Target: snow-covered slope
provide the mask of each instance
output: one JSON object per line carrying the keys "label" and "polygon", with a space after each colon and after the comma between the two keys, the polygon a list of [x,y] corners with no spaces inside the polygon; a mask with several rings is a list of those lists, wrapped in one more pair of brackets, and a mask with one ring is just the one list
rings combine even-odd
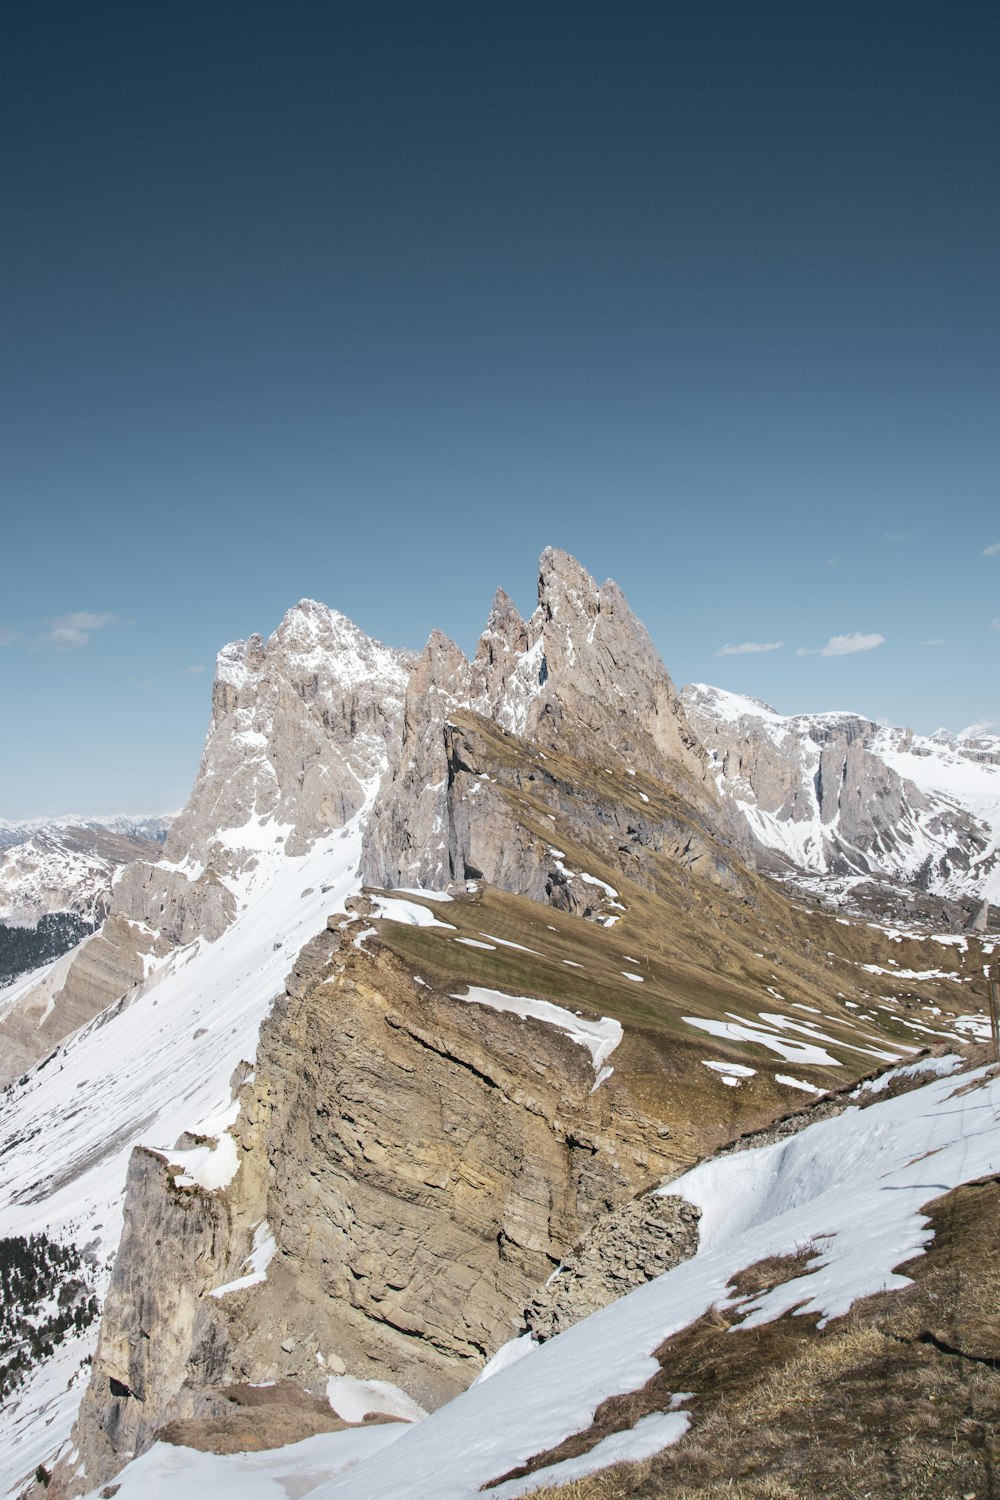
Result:
{"label": "snow-covered slope", "polygon": [[[169,1151],[184,1130],[221,1138],[230,1119],[231,1078],[239,1062],[254,1060],[258,1028],[299,950],[356,887],[363,812],[347,826],[317,841],[306,856],[288,857],[275,842],[287,829],[253,819],[225,835],[235,855],[254,855],[255,867],[229,881],[237,904],[237,918],[214,944],[199,939],[173,952],[161,973],[63,1044],[49,1062],[4,1093],[0,1122],[0,1237],[41,1231],[88,1248],[97,1292],[102,1294],[121,1229],[125,1174],[132,1147],[140,1142]],[[59,1346],[25,1389],[12,1398],[0,1416],[0,1493],[7,1493],[67,1436],[79,1401],[81,1362],[94,1346],[96,1328]],[[213,1155],[226,1154],[226,1137]]]}
{"label": "snow-covered slope", "polygon": [[910,730],[883,727],[847,711],[782,717],[760,701],[697,683],[682,690],[688,719],[710,756],[720,790],[740,812],[759,844],[804,874],[876,876],[909,883],[940,896],[1000,900],[1000,737],[915,736]]}
{"label": "snow-covered slope", "polygon": [[[210,1473],[217,1494],[250,1494],[269,1500],[286,1496],[281,1476],[298,1476],[295,1494],[331,1500],[472,1500],[486,1488],[500,1500],[513,1500],[545,1485],[570,1481],[623,1459],[643,1459],[682,1439],[690,1423],[690,1394],[679,1390],[625,1431],[605,1435],[580,1456],[496,1485],[496,1480],[589,1428],[600,1404],[621,1393],[638,1392],[660,1371],[654,1350],[715,1305],[734,1305],[733,1279],[741,1269],[769,1257],[812,1252],[802,1274],[741,1303],[742,1327],[753,1327],[794,1311],[816,1314],[822,1322],[845,1314],[858,1298],[909,1284],[895,1269],[921,1253],[932,1238],[923,1208],[950,1188],[1000,1171],[1000,1082],[983,1069],[955,1078],[960,1059],[945,1056],[899,1070],[929,1079],[908,1093],[823,1120],[778,1143],[708,1161],[668,1185],[670,1195],[681,1195],[701,1210],[699,1251],[691,1259],[539,1347],[524,1338],[503,1352],[476,1385],[425,1420],[401,1431],[390,1444],[366,1455],[347,1454],[341,1433],[310,1439],[307,1466],[294,1447],[262,1458],[215,1459]],[[202,1454],[156,1447],[119,1476],[121,1500],[180,1500],[206,1468]]]}

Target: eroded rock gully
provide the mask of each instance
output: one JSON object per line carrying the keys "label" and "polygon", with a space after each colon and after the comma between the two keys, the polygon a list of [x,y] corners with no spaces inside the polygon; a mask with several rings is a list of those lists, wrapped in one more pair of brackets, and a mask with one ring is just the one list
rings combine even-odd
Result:
{"label": "eroded rock gully", "polygon": [[[553,1270],[595,1222],[676,1168],[666,1127],[642,1111],[617,1073],[595,1090],[590,1054],[556,1028],[452,997],[415,977],[401,960],[370,938],[355,947],[361,921],[325,932],[306,947],[261,1033],[255,1071],[242,1086],[236,1127],[240,1166],[229,1187],[215,1192],[180,1185],[165,1159],[141,1148],[134,1153],[129,1178],[125,1229],[106,1306],[90,1389],[82,1405],[75,1438],[89,1487],[110,1477],[166,1423],[213,1413],[226,1383],[290,1379],[321,1391],[330,1372],[391,1380],[428,1408],[464,1389],[489,1355],[520,1329],[525,1308]],[[265,1219],[276,1245],[264,1280],[214,1297],[211,1292],[244,1275],[254,1233]],[[74,1493],[70,1477],[56,1474],[54,1496]]]}

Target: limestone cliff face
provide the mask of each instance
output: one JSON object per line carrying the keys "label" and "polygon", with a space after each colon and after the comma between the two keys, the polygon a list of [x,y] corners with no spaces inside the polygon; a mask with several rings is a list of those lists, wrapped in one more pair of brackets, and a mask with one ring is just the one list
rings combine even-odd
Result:
{"label": "limestone cliff face", "polygon": [[112,1477],[129,1454],[144,1451],[166,1419],[201,1414],[210,1404],[195,1389],[195,1383],[206,1386],[222,1376],[227,1366],[224,1329],[207,1294],[227,1254],[231,1216],[224,1196],[177,1185],[167,1163],[157,1154],[138,1147],[132,1154],[126,1187],[124,1228],[104,1309],[90,1383],[85,1391],[75,1429],[83,1473],[75,1476],[68,1466],[56,1471],[52,1492],[55,1500]]}
{"label": "limestone cliff face", "polygon": [[259,635],[227,647],[220,653],[212,698],[212,722],[192,796],[171,829],[166,848],[168,859],[210,861],[218,869],[225,858],[218,841],[219,831],[242,828],[250,819],[269,819],[286,828],[285,851],[292,855],[304,852],[319,834],[343,825],[365,802],[365,783],[381,775],[396,754],[401,731],[405,691],[412,658],[372,640],[339,613],[312,601],[303,601],[289,612],[266,644]]}
{"label": "limestone cliff face", "polygon": [[[463,708],[496,725],[513,741],[526,741],[550,755],[600,762],[610,757],[652,777],[678,797],[689,825],[677,848],[690,844],[692,818],[714,843],[734,849],[735,861],[703,858],[703,873],[731,879],[740,859],[750,858],[750,845],[719,796],[678,695],[645,630],[612,581],[599,586],[573,558],[549,548],[540,558],[537,608],[527,623],[500,590],[471,664],[443,636],[432,637],[410,682],[399,768],[383,788],[366,835],[364,871],[367,882],[384,887],[419,884],[441,890],[451,881],[479,875],[508,889],[547,900],[537,867],[538,843],[513,816],[509,802],[491,790],[495,760],[478,748],[470,758],[461,747],[456,718],[468,744],[475,739]],[[696,832],[699,856],[708,847]]]}
{"label": "limestone cliff face", "polygon": [[219,656],[212,701],[212,722],[191,797],[170,829],[163,860],[138,860],[120,869],[111,892],[109,920],[60,973],[60,987],[46,983],[0,1021],[0,1085],[33,1063],[76,1028],[143,981],[172,950],[196,940],[215,941],[232,921],[238,903],[226,880],[253,865],[264,847],[291,855],[304,853],[317,837],[345,824],[360,808],[389,764],[397,760],[411,657],[370,639],[341,614],[311,601],[303,601],[289,612],[267,643],[258,635],[225,647]]}
{"label": "limestone cliff face", "polygon": [[[212,1192],[193,1186],[161,1156],[138,1149],[130,1168],[124,1233],[106,1305],[92,1379],[74,1436],[91,1486],[113,1476],[126,1455],[142,1449],[165,1422],[211,1411],[221,1383],[292,1378],[308,1388],[336,1372],[391,1380],[428,1408],[465,1388],[487,1357],[518,1330],[531,1297],[592,1224],[676,1167],[667,1131],[614,1075],[597,1087],[589,1052],[551,1025],[492,1010],[421,981],[388,949],[354,945],[363,923],[338,921],[304,950],[261,1036],[255,1070],[240,1092],[239,1169],[229,1187]],[[266,1230],[274,1240],[264,1277],[240,1286],[252,1245]],[[73,1492],[70,1476],[61,1473],[55,1494]]]}

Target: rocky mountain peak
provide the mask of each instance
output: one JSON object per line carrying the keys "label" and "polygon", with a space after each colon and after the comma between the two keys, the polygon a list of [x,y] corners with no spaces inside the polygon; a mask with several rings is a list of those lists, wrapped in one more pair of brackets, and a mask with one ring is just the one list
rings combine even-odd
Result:
{"label": "rocky mountain peak", "polygon": [[422,733],[429,719],[439,720],[453,708],[468,706],[471,676],[469,663],[460,648],[439,630],[434,629],[411,672],[407,683],[404,739],[408,740]]}
{"label": "rocky mountain peak", "polygon": [[344,823],[363,805],[366,784],[384,772],[400,739],[407,681],[415,658],[370,638],[343,614],[306,598],[291,609],[266,643],[260,635],[229,644],[219,654],[213,691],[211,728],[191,798],[171,831],[167,854],[172,859],[218,860],[217,834],[244,826],[248,817],[274,821],[287,829],[286,852],[302,853],[318,835]]}
{"label": "rocky mountain peak", "polygon": [[705,781],[705,759],[687,723],[681,700],[644,626],[634,615],[617,584],[608,579],[600,586],[575,558],[549,547],[539,561],[539,605],[528,626],[529,639],[536,633],[541,643],[538,689],[527,731],[554,743],[562,725],[579,724],[655,774],[662,774],[665,761],[678,765],[697,782]]}
{"label": "rocky mountain peak", "polygon": [[[398,767],[383,786],[368,825],[363,866],[366,880],[373,885],[423,884],[436,890],[471,871],[489,869],[496,884],[515,877],[488,853],[498,847],[498,831],[508,814],[481,785],[490,778],[488,766],[477,762],[475,795],[465,783],[473,773],[450,736],[449,722],[458,709],[469,708],[517,738],[586,759],[615,757],[675,787],[705,826],[732,844],[733,822],[707,773],[707,762],[687,724],[681,701],[648,635],[612,581],[599,585],[569,554],[548,547],[538,563],[538,606],[526,622],[503,589],[498,590],[471,665],[448,639],[433,635],[411,676],[406,701],[405,731]],[[523,841],[515,830],[508,830],[505,843],[511,848]]]}
{"label": "rocky mountain peak", "polygon": [[497,588],[482,639],[499,638],[514,644],[519,649],[523,649],[527,639],[524,622],[516,606],[502,587]]}

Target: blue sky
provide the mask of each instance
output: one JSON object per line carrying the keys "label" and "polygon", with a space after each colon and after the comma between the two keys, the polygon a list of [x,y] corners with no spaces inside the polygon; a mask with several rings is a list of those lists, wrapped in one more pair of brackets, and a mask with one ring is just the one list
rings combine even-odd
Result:
{"label": "blue sky", "polygon": [[[1000,317],[1000,114],[996,102],[1000,12],[991,4],[507,4],[56,4],[43,0],[8,12],[0,66],[0,142],[5,228],[0,243],[0,480],[4,543],[0,590],[0,816],[174,808],[186,797],[207,725],[212,661],[222,642],[273,628],[299,596],[322,598],[385,641],[417,648],[436,625],[471,650],[498,583],[530,609],[537,553],[554,543],[621,584],[677,681],[705,680],[763,697],[785,712],[845,707],[924,730],[1000,719]],[[725,646],[780,644],[775,650],[718,654]]]}

